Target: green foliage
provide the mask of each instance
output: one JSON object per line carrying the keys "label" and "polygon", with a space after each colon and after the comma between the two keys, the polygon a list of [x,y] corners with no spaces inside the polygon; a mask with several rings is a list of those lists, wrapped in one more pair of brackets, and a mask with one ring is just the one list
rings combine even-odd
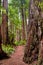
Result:
{"label": "green foliage", "polygon": [[2,22],[2,17],[0,17],[0,26]]}
{"label": "green foliage", "polygon": [[16,46],[21,45],[25,45],[26,43],[25,39],[24,41],[22,40],[20,41],[15,41],[15,43],[14,43]]}
{"label": "green foliage", "polygon": [[13,7],[11,4],[9,7],[9,11],[8,16],[9,14],[9,20],[13,23],[16,28],[18,28],[20,26],[22,22],[21,21],[21,16],[19,20],[19,12],[17,7]]}
{"label": "green foliage", "polygon": [[38,7],[39,5],[42,11],[43,9],[43,2],[39,2],[39,3]]}
{"label": "green foliage", "polygon": [[[14,36],[15,37],[16,37],[16,30],[19,29],[21,32],[22,28],[22,20],[21,9],[24,8],[25,10],[25,12],[23,12],[27,15],[25,16],[28,17],[28,9],[30,0],[11,0],[11,2],[9,2],[8,11],[8,16],[10,24],[14,23],[12,24],[14,24],[14,29],[15,31],[13,31],[14,33],[13,32]],[[14,44],[16,45],[20,45],[25,44],[26,41],[20,40],[22,41],[18,41],[20,42],[13,40],[15,41]],[[12,29],[10,32],[12,33],[8,36],[10,36],[10,43],[13,37],[12,32]]]}
{"label": "green foliage", "polygon": [[[20,11],[20,13],[22,8],[26,9],[27,12],[28,12],[30,0],[12,0],[12,4],[14,8],[15,7],[19,8]],[[27,15],[29,14],[25,14]],[[18,4],[18,2],[19,2],[19,3]]]}
{"label": "green foliage", "polygon": [[17,46],[20,44],[18,43],[20,42],[16,41],[13,43]]}
{"label": "green foliage", "polygon": [[6,9],[2,8],[2,11],[5,15],[6,13]]}
{"label": "green foliage", "polygon": [[[27,8],[30,0],[12,0],[12,6],[13,4],[16,8],[17,7],[21,8],[23,3],[23,6]],[[18,4],[18,2],[19,2],[19,3]]]}
{"label": "green foliage", "polygon": [[0,26],[2,22],[2,18],[1,15],[2,17],[1,12],[2,7],[0,5]]}
{"label": "green foliage", "polygon": [[40,1],[36,0],[35,3],[35,5],[41,8],[42,11],[43,9],[43,0]]}
{"label": "green foliage", "polygon": [[11,45],[15,44],[14,43],[14,39],[15,35],[11,32],[9,34],[9,40]]}
{"label": "green foliage", "polygon": [[26,43],[26,41],[25,40],[21,40],[19,44],[20,45],[25,45]]}
{"label": "green foliage", "polygon": [[2,44],[2,48],[5,53],[10,54],[16,50],[10,45],[6,45]]}

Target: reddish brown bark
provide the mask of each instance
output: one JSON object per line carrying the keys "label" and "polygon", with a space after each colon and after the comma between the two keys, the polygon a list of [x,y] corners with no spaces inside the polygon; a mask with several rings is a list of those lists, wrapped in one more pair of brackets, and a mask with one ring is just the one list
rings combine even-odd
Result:
{"label": "reddish brown bark", "polygon": [[[1,31],[1,23],[0,26],[0,54],[2,50],[2,45],[1,47],[2,42]],[[1,16],[1,9],[0,11],[0,18]],[[1,0],[0,1],[0,7],[1,5]]]}
{"label": "reddish brown bark", "polygon": [[3,43],[8,43],[8,0],[3,0],[3,7],[5,10],[6,11],[2,13],[2,39]]}
{"label": "reddish brown bark", "polygon": [[[42,36],[43,36],[43,30],[40,29],[43,29],[43,26],[42,26],[42,20],[43,20],[43,18],[41,17],[41,8],[40,7],[38,7],[38,5],[34,3],[36,3],[36,0],[30,0],[31,4],[30,4],[30,16],[29,17],[30,19],[29,18],[30,26],[29,26],[29,30],[28,31],[29,31],[29,33],[28,34],[30,35],[30,37],[28,36],[27,44],[26,43],[25,54],[24,54],[24,60],[25,62],[30,63],[34,61],[37,59],[38,60],[38,56],[40,56],[40,54],[43,55],[43,53],[40,53],[40,50],[39,51],[40,47],[39,46],[40,46],[40,41],[42,39]],[[32,29],[33,33],[30,35],[30,29]],[[35,27],[35,29],[33,31],[32,26],[35,26],[33,28]],[[33,36],[33,40],[31,40]],[[37,1],[39,3],[40,1]],[[39,60],[42,61],[40,59]],[[41,64],[38,64],[41,65]],[[43,46],[42,44],[41,44]],[[34,24],[34,25],[33,25]],[[30,41],[31,41],[31,42]],[[42,47],[41,48],[42,48]],[[43,51],[43,50],[42,50]],[[40,53],[40,54],[39,54]],[[43,56],[42,56],[43,57]],[[43,65],[43,64],[42,64]]]}
{"label": "reddish brown bark", "polygon": [[24,18],[24,12],[22,8],[22,39],[25,40],[25,29]]}
{"label": "reddish brown bark", "polygon": [[25,28],[24,17],[24,8],[22,0],[21,1],[21,10],[22,22],[22,40],[25,40]]}
{"label": "reddish brown bark", "polygon": [[2,50],[2,44],[1,46],[2,42],[1,31],[1,25],[0,28],[0,54]]}

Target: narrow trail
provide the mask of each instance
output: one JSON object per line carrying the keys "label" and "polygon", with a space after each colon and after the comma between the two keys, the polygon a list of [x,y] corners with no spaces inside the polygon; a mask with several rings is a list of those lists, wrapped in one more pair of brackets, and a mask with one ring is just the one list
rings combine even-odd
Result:
{"label": "narrow trail", "polygon": [[11,58],[7,59],[0,60],[0,65],[27,65],[27,64],[23,62],[23,58],[24,50],[24,46],[17,46],[16,50],[11,56]]}

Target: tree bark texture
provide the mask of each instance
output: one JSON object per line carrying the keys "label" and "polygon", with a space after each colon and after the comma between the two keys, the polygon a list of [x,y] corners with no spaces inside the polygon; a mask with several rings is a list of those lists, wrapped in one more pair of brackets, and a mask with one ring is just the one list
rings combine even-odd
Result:
{"label": "tree bark texture", "polygon": [[[43,24],[42,19],[43,21],[43,18],[41,13],[42,13],[40,6],[38,8],[39,2],[41,2],[41,0],[39,1],[40,0],[30,0],[30,13],[28,14],[30,14],[29,18],[30,26],[29,24],[29,28],[28,32],[29,30],[28,34],[28,38],[27,43],[25,47],[24,55],[23,60],[27,63],[29,63],[27,64],[34,62],[32,61],[38,60],[38,59],[40,55],[41,54],[39,50],[43,47],[40,48],[40,44],[42,43],[40,43],[43,37],[43,29],[42,31],[43,27],[42,23]],[[42,53],[42,55],[43,55],[43,54]],[[40,61],[41,61],[41,60],[40,59]]]}

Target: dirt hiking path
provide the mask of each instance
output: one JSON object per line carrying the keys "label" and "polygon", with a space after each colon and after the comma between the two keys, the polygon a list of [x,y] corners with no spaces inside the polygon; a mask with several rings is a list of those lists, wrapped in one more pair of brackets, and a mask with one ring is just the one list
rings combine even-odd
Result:
{"label": "dirt hiking path", "polygon": [[11,56],[11,58],[7,59],[0,60],[0,65],[27,65],[27,64],[23,62],[23,58],[24,50],[24,46],[17,46],[16,50],[15,51]]}

